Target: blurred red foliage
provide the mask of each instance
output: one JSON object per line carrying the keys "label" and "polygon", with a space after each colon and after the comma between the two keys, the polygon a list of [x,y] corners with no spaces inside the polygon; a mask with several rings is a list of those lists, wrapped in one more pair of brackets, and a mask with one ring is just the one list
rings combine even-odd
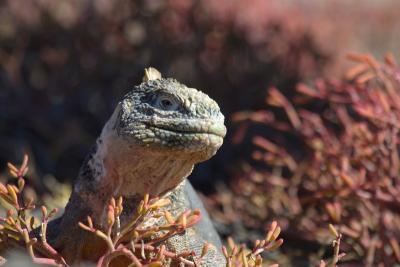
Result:
{"label": "blurred red foliage", "polygon": [[[312,244],[324,244],[329,240],[328,223],[334,224],[343,235],[342,250],[347,253],[342,266],[392,266],[400,261],[400,252],[398,240],[400,240],[400,149],[400,69],[391,55],[386,56],[384,65],[367,55],[348,55],[357,64],[346,73],[347,80],[317,79],[312,86],[299,84],[295,95],[286,96],[274,88],[269,89],[267,100],[268,110],[254,112],[236,113],[233,118],[246,128],[254,124],[261,125],[265,129],[253,137],[254,150],[251,157],[257,162],[254,166],[247,164],[231,183],[233,193],[221,192],[216,196],[214,217],[225,223],[237,221],[237,214],[246,226],[255,229],[265,227],[266,222],[272,218],[279,219],[283,228],[287,246],[300,246],[302,250],[312,252]],[[245,135],[239,128],[235,142],[240,142]]]}

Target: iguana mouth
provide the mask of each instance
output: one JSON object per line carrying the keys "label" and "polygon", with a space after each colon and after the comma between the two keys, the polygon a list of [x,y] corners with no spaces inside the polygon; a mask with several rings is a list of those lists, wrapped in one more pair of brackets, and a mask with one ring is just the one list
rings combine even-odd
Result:
{"label": "iguana mouth", "polygon": [[154,128],[162,130],[179,134],[186,134],[190,135],[203,134],[210,134],[215,135],[219,137],[224,138],[226,134],[226,127],[222,124],[215,123],[208,127],[194,127],[180,128],[180,130],[178,125],[164,126],[166,125],[148,125],[152,128]]}

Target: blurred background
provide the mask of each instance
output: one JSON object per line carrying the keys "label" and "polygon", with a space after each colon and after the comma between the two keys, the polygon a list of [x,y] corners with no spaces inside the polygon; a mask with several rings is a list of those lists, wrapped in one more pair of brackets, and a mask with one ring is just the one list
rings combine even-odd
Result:
{"label": "blurred background", "polygon": [[[254,148],[254,135],[280,136],[273,130],[240,122],[247,111],[259,111],[259,115],[268,122],[267,89],[274,86],[289,99],[294,98],[296,85],[300,82],[309,83],[318,78],[341,78],[349,65],[344,56],[350,52],[370,53],[381,59],[387,51],[393,52],[395,58],[399,56],[400,22],[399,18],[400,2],[395,0],[365,1],[333,0],[329,1],[307,0],[298,1],[234,0],[157,0],[139,1],[117,0],[9,0],[0,2],[0,170],[4,179],[7,161],[19,162],[24,152],[30,155],[32,167],[31,176],[36,191],[44,195],[61,194],[58,189],[67,188],[76,176],[81,163],[119,100],[135,85],[141,82],[144,67],[154,66],[165,76],[176,78],[187,85],[204,91],[217,101],[226,117],[228,132],[225,144],[214,158],[196,167],[190,178],[196,189],[202,193],[222,236],[233,235],[240,241],[246,241],[264,231],[263,226],[278,215],[264,211],[260,225],[247,218],[227,219],[225,203],[235,197],[234,189],[243,185],[235,181],[251,168],[263,168],[265,164],[257,162],[252,152]],[[317,240],[306,244],[287,234],[287,248],[292,260],[283,260],[288,266],[297,257],[306,257],[297,250],[305,249],[322,256]],[[297,157],[303,157],[304,150],[290,137],[287,146],[296,148],[291,152]],[[283,221],[284,228],[290,229],[291,218]],[[64,193],[61,202],[66,201],[69,193]]]}

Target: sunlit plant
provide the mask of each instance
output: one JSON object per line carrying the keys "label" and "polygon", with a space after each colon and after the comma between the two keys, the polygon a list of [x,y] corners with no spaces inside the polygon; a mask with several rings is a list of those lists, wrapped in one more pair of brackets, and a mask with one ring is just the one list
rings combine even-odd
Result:
{"label": "sunlit plant", "polygon": [[[150,199],[148,194],[146,194],[128,223],[122,227],[120,219],[123,209],[123,198],[111,198],[107,207],[107,223],[106,230],[97,229],[92,218],[88,216],[86,221],[78,223],[82,231],[89,232],[103,240],[107,248],[103,255],[97,260],[97,267],[118,266],[168,266],[173,263],[188,266],[196,266],[208,252],[211,244],[207,243],[203,245],[201,255],[197,255],[192,251],[177,253],[169,250],[162,242],[194,225],[201,219],[200,210],[187,210],[176,217],[163,208],[171,203],[169,199],[159,198]],[[47,225],[57,212],[57,208],[49,211],[42,205],[41,210],[41,218],[39,219],[31,215],[35,207],[33,199],[25,199],[23,192],[25,185],[25,176],[28,171],[28,158],[26,154],[19,168],[8,162],[9,173],[17,180],[16,185],[0,183],[0,197],[4,206],[7,210],[5,218],[0,218],[0,238],[7,249],[25,247],[33,263],[51,266],[70,266],[64,259],[46,240]],[[281,230],[277,223],[273,221],[265,239],[254,242],[254,248],[250,250],[246,246],[234,244],[232,239],[228,240],[230,251],[224,246],[222,250],[227,262],[227,267],[256,266],[262,266],[262,260],[261,253],[275,250],[282,245],[283,240],[278,238]],[[147,226],[147,220],[156,219],[163,223],[155,226]]]}
{"label": "sunlit plant", "polygon": [[[287,95],[275,88],[269,89],[266,101],[268,108],[257,111],[240,112],[233,115],[233,120],[239,123],[239,129],[233,140],[239,144],[244,138],[252,138],[254,149],[251,156],[257,164],[247,164],[231,183],[233,194],[220,192],[214,197],[225,211],[234,210],[240,215],[245,225],[252,228],[261,228],[272,216],[285,225],[284,230],[301,244],[317,244],[324,245],[329,239],[329,233],[325,228],[329,222],[341,232],[342,250],[346,253],[341,262],[349,262],[358,266],[392,266],[400,261],[400,217],[399,213],[400,199],[400,69],[392,55],[388,54],[384,63],[377,62],[371,55],[352,55],[348,58],[357,64],[346,72],[344,79],[316,79],[313,84],[299,84],[293,94]],[[233,213],[216,213],[220,219],[226,221],[235,220]],[[246,136],[247,129],[257,124],[258,130],[254,136]],[[317,252],[303,250],[305,255]]]}

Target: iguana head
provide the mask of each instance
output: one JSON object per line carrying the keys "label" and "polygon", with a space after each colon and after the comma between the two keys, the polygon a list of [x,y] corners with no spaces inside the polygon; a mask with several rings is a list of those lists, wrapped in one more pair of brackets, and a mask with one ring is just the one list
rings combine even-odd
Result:
{"label": "iguana head", "polygon": [[142,83],[125,95],[106,124],[97,142],[97,149],[92,155],[87,164],[88,173],[95,178],[94,181],[99,185],[91,187],[106,187],[113,191],[115,195],[133,196],[148,193],[152,195],[158,195],[169,191],[185,179],[192,171],[194,164],[208,159],[213,156],[222,144],[226,131],[224,123],[224,118],[216,102],[205,94],[197,90],[186,86],[173,79],[165,79],[154,69],[147,69]]}
{"label": "iguana head", "polygon": [[130,142],[142,145],[150,149],[166,153],[174,151],[175,152],[194,154],[198,155],[198,160],[205,160],[211,157],[222,144],[226,132],[226,128],[224,124],[224,118],[217,103],[207,95],[193,88],[190,88],[173,79],[165,79],[154,69],[146,70],[146,73],[143,83],[137,86],[123,98],[116,127],[118,135]]}

